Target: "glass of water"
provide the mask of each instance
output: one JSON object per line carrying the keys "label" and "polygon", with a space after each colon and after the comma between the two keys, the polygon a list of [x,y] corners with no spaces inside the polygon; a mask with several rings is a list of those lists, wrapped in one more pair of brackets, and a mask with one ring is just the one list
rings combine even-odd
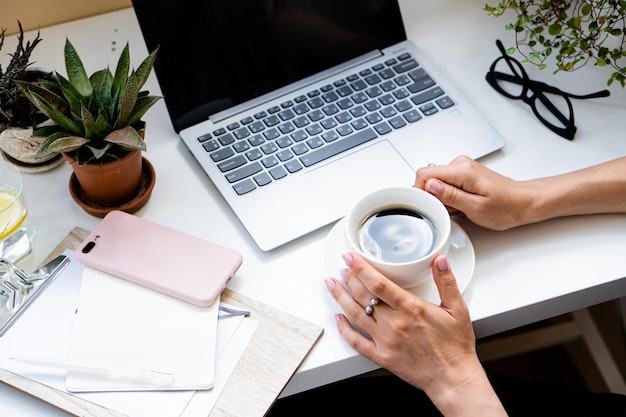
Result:
{"label": "glass of water", "polygon": [[0,257],[7,259],[15,263],[21,259],[32,251],[32,246],[33,230],[28,221],[28,211],[24,192],[22,175],[16,168],[4,161],[0,159]]}

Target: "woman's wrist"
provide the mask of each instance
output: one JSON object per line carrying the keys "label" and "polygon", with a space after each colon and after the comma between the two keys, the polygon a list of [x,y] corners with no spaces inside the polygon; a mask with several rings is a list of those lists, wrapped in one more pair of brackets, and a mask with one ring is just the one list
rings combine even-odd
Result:
{"label": "woman's wrist", "polygon": [[[433,403],[445,417],[456,417],[458,416],[469,417],[475,416],[480,417],[488,416],[493,417],[508,416],[500,400],[494,390],[482,366],[478,360],[464,371],[464,377],[460,378],[453,382],[439,384],[435,387],[429,388],[425,390],[427,394]],[[455,372],[457,378],[463,373]]]}

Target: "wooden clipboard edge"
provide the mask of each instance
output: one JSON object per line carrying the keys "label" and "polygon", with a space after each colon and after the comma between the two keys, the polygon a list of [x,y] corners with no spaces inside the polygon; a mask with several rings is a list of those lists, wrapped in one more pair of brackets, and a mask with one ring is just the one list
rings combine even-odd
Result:
{"label": "wooden clipboard edge", "polygon": [[[264,304],[236,292],[226,289],[222,295],[222,301],[250,310],[251,316],[259,323],[252,340],[248,345],[210,415],[219,417],[224,416],[264,416],[324,331],[323,328],[285,313],[276,310]],[[122,414],[80,398],[7,371],[0,368],[0,381],[24,393],[75,416],[114,417],[127,417]],[[42,263],[43,264],[60,255],[67,249],[75,249],[87,236],[89,232],[76,226]]]}

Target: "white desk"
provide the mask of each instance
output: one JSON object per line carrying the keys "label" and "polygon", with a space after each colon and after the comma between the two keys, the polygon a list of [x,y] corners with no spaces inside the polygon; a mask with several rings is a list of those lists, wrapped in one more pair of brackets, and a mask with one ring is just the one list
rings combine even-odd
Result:
{"label": "white desk", "polygon": [[[336,330],[333,314],[339,310],[325,289],[321,268],[321,254],[330,225],[270,254],[259,251],[171,127],[162,101],[147,114],[147,157],[156,168],[157,182],[151,200],[137,215],[239,250],[244,256],[244,264],[230,284],[230,288],[324,327],[325,333],[285,391],[287,395],[375,369],[375,365],[358,355],[345,344]],[[419,2],[404,0],[402,6],[410,38],[432,58],[503,136],[509,143],[503,150],[481,160],[488,166],[506,175],[520,179],[556,174],[626,155],[626,142],[622,125],[626,110],[626,91],[612,86],[612,97],[596,100],[573,100],[578,130],[576,139],[571,142],[554,135],[538,121],[525,104],[507,99],[495,92],[483,79],[491,63],[499,54],[494,41],[498,37],[511,46],[514,33],[504,31],[505,19],[490,19],[483,10],[484,0]],[[463,222],[476,250],[476,267],[474,277],[465,295],[470,307],[478,338],[587,306],[626,295],[626,215],[598,215],[556,220],[504,232],[491,232]],[[63,43],[67,35],[84,59],[89,73],[116,61],[121,48],[129,39],[135,66],[147,53],[132,10],[130,9],[41,30],[43,40],[33,57],[40,65],[65,71],[62,59]],[[29,262],[34,266],[75,225],[91,230],[100,220],[83,212],[71,199],[68,189],[71,167],[63,166],[49,173],[25,175],[26,189],[32,221],[38,229],[36,250]],[[605,88],[607,77],[591,65],[573,73],[551,76],[551,69],[543,72],[527,67],[529,75],[575,93],[587,93]],[[0,414],[15,416],[51,416],[66,415],[0,385]],[[154,93],[159,91],[154,76],[146,86]],[[4,51],[12,51],[13,44],[8,41]]]}

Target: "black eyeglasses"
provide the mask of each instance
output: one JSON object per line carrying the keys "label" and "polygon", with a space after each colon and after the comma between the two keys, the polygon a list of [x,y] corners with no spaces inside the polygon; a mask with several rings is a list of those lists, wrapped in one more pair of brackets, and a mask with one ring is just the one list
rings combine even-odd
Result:
{"label": "black eyeglasses", "polygon": [[[529,105],[536,116],[542,123],[554,132],[564,138],[572,140],[576,132],[573,110],[570,98],[583,99],[606,97],[611,93],[607,90],[585,95],[579,95],[568,93],[542,82],[531,80],[525,71],[520,62],[508,55],[501,41],[497,39],[496,44],[502,55],[493,62],[486,76],[487,82],[499,93],[509,98],[522,101]],[[511,71],[503,72],[507,69]]]}

